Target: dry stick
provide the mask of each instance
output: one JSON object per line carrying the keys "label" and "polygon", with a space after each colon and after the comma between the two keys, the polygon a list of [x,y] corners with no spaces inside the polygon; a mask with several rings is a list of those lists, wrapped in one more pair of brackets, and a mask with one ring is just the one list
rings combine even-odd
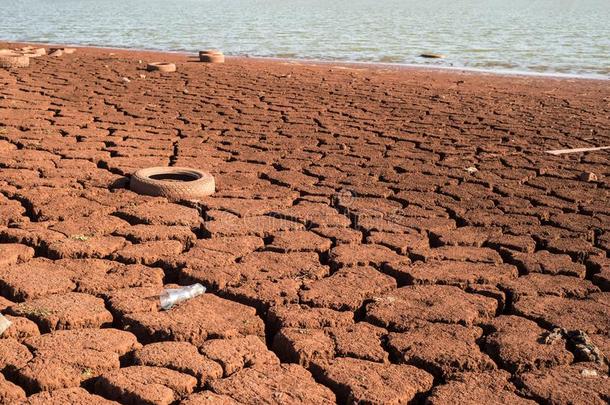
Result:
{"label": "dry stick", "polygon": [[544,151],[547,153],[554,155],[559,155],[571,153],[577,153],[595,151],[601,150],[610,149],[610,146],[603,146],[601,147],[577,148],[573,149],[568,149],[550,150]]}

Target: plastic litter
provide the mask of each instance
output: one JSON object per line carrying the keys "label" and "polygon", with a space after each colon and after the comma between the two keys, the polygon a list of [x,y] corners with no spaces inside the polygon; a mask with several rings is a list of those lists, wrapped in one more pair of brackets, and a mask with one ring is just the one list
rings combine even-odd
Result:
{"label": "plastic litter", "polygon": [[162,309],[166,310],[170,309],[175,305],[187,300],[194,298],[206,292],[206,288],[199,283],[175,289],[165,289],[160,298],[160,304]]}
{"label": "plastic litter", "polygon": [[0,313],[0,337],[12,324],[12,322],[2,315]]}

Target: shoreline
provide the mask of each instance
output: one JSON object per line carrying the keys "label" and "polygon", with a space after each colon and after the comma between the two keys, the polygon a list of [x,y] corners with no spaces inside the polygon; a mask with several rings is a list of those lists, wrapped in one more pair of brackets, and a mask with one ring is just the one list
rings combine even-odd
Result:
{"label": "shoreline", "polygon": [[[122,403],[203,403],[343,404],[347,390],[355,402],[398,403],[492,402],[500,393],[510,403],[533,397],[549,404],[557,391],[569,402],[608,398],[607,369],[592,362],[575,362],[567,344],[540,342],[548,324],[586,332],[598,353],[610,353],[610,257],[610,173],[609,150],[562,154],[562,150],[610,145],[610,86],[604,81],[489,75],[419,69],[384,69],[232,58],[223,64],[202,63],[187,54],[76,47],[76,52],[32,58],[28,67],[0,70],[0,310],[14,324],[0,337],[0,352],[12,351],[10,375],[0,374],[0,397],[19,404],[29,395],[29,403],[101,403],[104,397]],[[191,199],[198,183],[162,185],[188,201],[143,195],[130,188],[132,173],[150,167],[192,168],[214,175],[215,194]],[[165,311],[156,304],[164,290],[200,283],[207,292]],[[147,71],[150,62],[175,63],[175,72]],[[464,381],[434,378],[439,373],[468,376]],[[587,384],[573,394],[573,381],[580,382],[588,369]],[[411,364],[412,352],[425,360]],[[514,355],[516,348],[536,356]],[[561,334],[560,341],[579,338]]]}
{"label": "shoreline", "polygon": [[[549,73],[514,70],[500,70],[480,68],[424,65],[415,63],[394,63],[366,61],[332,60],[327,60],[304,58],[288,58],[269,56],[232,55],[225,54],[225,57],[232,59],[240,59],[266,62],[267,61],[309,65],[322,65],[355,66],[376,69],[438,71],[443,72],[508,77],[527,77],[566,80],[581,80],[610,81],[610,77],[606,77],[598,75],[587,75],[564,73]],[[84,49],[91,49],[153,53],[185,56],[189,57],[196,56],[197,52],[152,49],[128,48],[111,46],[64,43],[19,41],[15,42],[0,39],[0,43],[17,46],[22,45],[35,45],[51,47],[72,47]]]}

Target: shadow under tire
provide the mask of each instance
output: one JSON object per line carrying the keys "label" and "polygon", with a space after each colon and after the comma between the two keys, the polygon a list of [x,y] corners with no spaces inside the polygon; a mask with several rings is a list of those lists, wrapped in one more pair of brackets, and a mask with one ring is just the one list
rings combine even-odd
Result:
{"label": "shadow under tire", "polygon": [[130,189],[139,194],[155,196],[161,196],[173,201],[186,200],[198,200],[211,195],[215,192],[215,181],[213,176],[206,172],[191,168],[173,167],[152,167],[138,170],[131,176],[130,185]]}

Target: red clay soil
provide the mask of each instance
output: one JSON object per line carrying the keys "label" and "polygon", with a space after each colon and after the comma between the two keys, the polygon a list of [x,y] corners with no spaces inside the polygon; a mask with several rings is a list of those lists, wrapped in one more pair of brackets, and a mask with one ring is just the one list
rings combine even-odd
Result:
{"label": "red clay soil", "polygon": [[[32,59],[29,68],[0,71],[0,309],[14,324],[0,338],[0,403],[271,404],[541,403],[546,404],[605,403],[610,400],[607,357],[610,350],[610,157],[607,151],[552,156],[544,150],[610,145],[610,88],[607,81],[488,75],[472,73],[228,58],[224,65],[198,63],[196,57],[177,54],[78,48],[74,54]],[[134,194],[127,188],[130,173],[145,166],[188,166],[212,172],[218,193],[196,204]],[[158,308],[162,289],[196,282],[208,287],[207,293],[164,312]],[[175,73],[146,72],[146,64],[157,61],[177,63]]]}

